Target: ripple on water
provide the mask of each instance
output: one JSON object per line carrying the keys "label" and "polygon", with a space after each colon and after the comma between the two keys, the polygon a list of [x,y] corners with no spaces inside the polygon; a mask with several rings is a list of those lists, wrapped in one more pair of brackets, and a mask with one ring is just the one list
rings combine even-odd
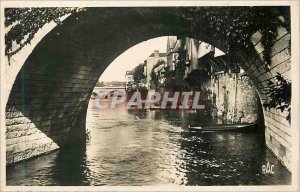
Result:
{"label": "ripple on water", "polygon": [[[125,111],[105,112],[95,110],[88,111],[87,126],[91,138],[87,146],[83,149],[75,147],[26,161],[14,166],[7,167],[7,185],[14,185],[69,185],[188,185],[255,185],[278,184],[289,184],[292,176],[280,163],[264,145],[264,138],[257,134],[217,133],[208,133],[202,134],[189,132],[185,130],[186,125],[192,122],[196,124],[199,120],[199,113],[183,114],[183,112],[169,111],[142,112],[134,111]],[[276,172],[273,176],[261,174],[261,165],[270,162],[276,166]]]}

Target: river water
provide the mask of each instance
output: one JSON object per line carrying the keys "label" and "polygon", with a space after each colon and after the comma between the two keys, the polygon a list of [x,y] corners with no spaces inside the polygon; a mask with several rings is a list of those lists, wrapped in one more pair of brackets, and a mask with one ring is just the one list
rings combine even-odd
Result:
{"label": "river water", "polygon": [[[200,133],[186,131],[185,127],[190,124],[205,124],[213,121],[205,115],[188,111],[180,111],[170,110],[138,111],[134,110],[128,111],[123,108],[103,111],[96,109],[91,105],[88,110],[87,127],[89,138],[86,146],[75,146],[57,151],[37,158],[32,159],[7,167],[7,185],[108,185],[112,186],[123,185],[168,185],[172,184],[179,185],[266,185],[291,184],[291,175],[265,145],[263,130],[256,133],[242,133],[222,132]],[[262,174],[262,166],[267,164],[274,165],[274,174]]]}

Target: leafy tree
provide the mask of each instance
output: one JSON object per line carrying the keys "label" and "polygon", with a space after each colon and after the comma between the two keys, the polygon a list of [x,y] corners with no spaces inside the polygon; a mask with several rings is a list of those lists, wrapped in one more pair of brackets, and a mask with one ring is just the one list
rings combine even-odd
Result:
{"label": "leafy tree", "polygon": [[287,120],[290,120],[291,114],[290,116],[291,110],[290,106],[291,104],[291,81],[285,80],[280,73],[277,73],[277,74],[274,81],[270,80],[268,80],[268,87],[264,90],[266,95],[268,96],[268,100],[262,105],[266,108],[272,108],[279,109],[283,112],[286,108],[288,112]]}
{"label": "leafy tree", "polygon": [[[4,12],[5,16],[5,28],[9,29],[5,36],[5,55],[10,57],[20,51],[25,45],[29,44],[34,37],[38,30],[42,28],[46,23],[53,21],[58,24],[61,24],[61,19],[63,16],[84,10],[83,8],[59,7],[61,8],[6,8]],[[13,43],[17,43],[17,47],[13,48]]]}
{"label": "leafy tree", "polygon": [[263,56],[265,61],[264,66],[266,70],[269,70],[271,48],[276,39],[277,33],[277,28],[281,26],[285,27],[288,30],[290,30],[290,16],[289,7],[276,7],[260,6],[258,7],[194,7],[186,10],[185,16],[190,23],[190,29],[192,36],[198,37],[202,35],[198,33],[204,28],[214,37],[226,40],[227,48],[227,53],[231,52],[238,45],[249,47],[251,44],[250,37],[258,30],[262,35],[261,42],[265,50]]}
{"label": "leafy tree", "polygon": [[[250,39],[253,33],[258,31],[262,34],[261,41],[264,48],[263,56],[265,61],[264,66],[265,70],[269,71],[271,60],[271,49],[277,35],[277,28],[283,26],[290,32],[290,12],[289,7],[279,7],[260,6],[256,7],[192,7],[186,8],[184,16],[190,27],[189,30],[192,37],[201,37],[201,32],[204,27],[214,38],[225,39],[227,47],[226,51],[230,57],[234,57],[234,53],[236,45],[248,47],[252,45]],[[7,8],[4,10],[6,31],[5,36],[5,55],[10,57],[17,53],[25,46],[30,43],[37,31],[43,27],[47,23],[53,21],[61,25],[61,18],[66,15],[85,10],[81,8],[63,7],[65,8]],[[264,106],[278,108],[282,110],[286,107],[290,112],[291,83],[278,74],[276,78],[276,82],[269,81],[270,89],[265,90],[270,99]],[[134,79],[136,83],[147,77],[144,74],[144,64],[136,67],[134,71]],[[183,74],[185,66],[184,51],[180,51],[181,58],[178,62],[176,68],[176,73]],[[234,60],[238,58],[230,58],[230,60]],[[17,46],[13,46],[15,43]]]}
{"label": "leafy tree", "polygon": [[161,86],[165,87],[165,85],[160,84],[159,80],[160,78],[160,74],[156,74],[155,71],[155,69],[159,67],[161,65],[165,65],[165,61],[164,60],[160,60],[155,64],[154,64],[153,68],[152,68],[150,76],[151,76],[151,81],[150,81],[153,85],[154,87],[159,88],[157,87]]}
{"label": "leafy tree", "polygon": [[205,81],[209,79],[210,77],[206,71],[200,70],[195,70],[191,72],[186,79],[186,83],[187,82],[189,86],[193,87],[197,87],[201,89],[202,87],[203,81]]}
{"label": "leafy tree", "polygon": [[[191,36],[196,37],[201,37],[200,31],[202,31],[203,27],[215,38],[226,40],[227,49],[226,51],[228,59],[233,62],[239,62],[235,54],[236,48],[241,47],[250,47],[252,44],[250,39],[253,34],[258,31],[261,33],[261,43],[264,49],[263,54],[264,64],[263,64],[265,71],[269,71],[271,62],[271,53],[272,47],[276,40],[277,33],[279,27],[284,27],[290,33],[290,7],[279,7],[259,6],[257,7],[193,7],[186,10],[185,16],[190,23],[190,28]],[[264,102],[264,106],[268,108],[274,108],[283,110],[286,109],[289,111],[288,120],[290,117],[291,82],[285,79],[278,73],[275,82],[269,81],[269,86],[265,91],[268,97],[268,101]]]}
{"label": "leafy tree", "polygon": [[155,70],[152,70],[150,75],[151,79],[151,81],[150,81],[153,87],[154,86],[156,89],[158,87],[159,81],[159,76],[153,71]]}
{"label": "leafy tree", "polygon": [[140,83],[142,79],[146,78],[145,74],[144,73],[144,68],[145,64],[140,64],[134,68],[133,73],[134,82],[139,83]]}

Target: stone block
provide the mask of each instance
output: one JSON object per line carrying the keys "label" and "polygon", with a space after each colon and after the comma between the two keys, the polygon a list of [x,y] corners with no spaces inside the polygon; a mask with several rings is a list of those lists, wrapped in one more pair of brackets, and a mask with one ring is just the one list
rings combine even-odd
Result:
{"label": "stone block", "polygon": [[283,50],[275,55],[271,58],[271,68],[276,66],[281,63],[290,59],[291,57],[290,52],[289,54],[289,49],[287,48]]}
{"label": "stone block", "polygon": [[287,33],[276,42],[274,44],[272,47],[271,56],[273,56],[282,51],[285,49],[290,48],[291,45],[290,44],[291,35],[288,33]]}
{"label": "stone block", "polygon": [[258,31],[256,32],[252,35],[250,39],[253,45],[255,45],[260,41],[262,36],[260,32]]}

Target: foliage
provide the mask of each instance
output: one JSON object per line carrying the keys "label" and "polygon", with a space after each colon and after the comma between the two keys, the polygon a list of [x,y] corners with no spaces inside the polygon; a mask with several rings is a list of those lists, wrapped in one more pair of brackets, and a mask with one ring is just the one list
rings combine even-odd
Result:
{"label": "foliage", "polygon": [[[214,37],[226,40],[227,48],[227,53],[234,49],[238,45],[246,47],[252,46],[251,45],[250,37],[258,30],[262,35],[261,42],[265,50],[263,54],[265,62],[264,66],[267,71],[269,69],[270,61],[271,47],[273,44],[277,35],[277,28],[281,26],[286,27],[289,23],[289,11],[287,11],[288,7],[278,9],[275,7],[260,6],[258,7],[233,7],[235,8],[227,7],[194,7],[186,10],[185,16],[190,22],[192,36],[201,37],[200,33],[203,29],[208,30],[208,34],[210,34]],[[282,14],[284,19],[281,18]]]}
{"label": "foliage", "polygon": [[159,67],[160,65],[164,65],[165,63],[165,61],[163,60],[159,60],[153,67],[150,75],[151,77],[151,82],[154,86],[154,87],[158,88],[160,86],[164,86],[166,85],[161,85],[160,81],[159,83],[160,75],[161,74],[157,74],[155,71],[155,69]]}
{"label": "foliage", "polygon": [[[263,54],[264,64],[263,64],[265,71],[269,71],[271,62],[271,55],[272,47],[276,40],[278,29],[280,27],[284,27],[290,33],[290,14],[289,7],[280,7],[258,6],[256,7],[194,7],[187,10],[185,16],[190,22],[190,26],[191,36],[196,38],[201,36],[201,32],[205,28],[207,34],[211,34],[214,38],[221,39],[226,41],[227,49],[226,51],[228,59],[232,62],[239,62],[239,57],[236,56],[235,52],[242,47],[252,47],[251,36],[258,31],[261,35],[261,43],[264,49]],[[286,119],[290,119],[291,86],[291,82],[285,79],[278,73],[275,82],[269,81],[269,86],[265,91],[268,97],[268,101],[264,103],[264,107],[280,109],[282,110],[287,109],[289,113]]]}
{"label": "foliage", "polygon": [[287,120],[290,120],[290,115],[291,109],[290,104],[291,106],[291,81],[285,80],[280,73],[277,73],[277,74],[274,81],[269,80],[268,83],[268,87],[264,90],[267,96],[268,96],[268,100],[262,105],[267,108],[272,108],[279,109],[283,112],[286,108],[288,112]]}
{"label": "foliage", "polygon": [[[8,30],[5,35],[5,54],[9,57],[15,54],[22,49],[25,45],[29,44],[34,37],[38,30],[42,28],[46,23],[53,21],[58,24],[61,24],[61,19],[63,16],[84,10],[85,9],[79,8],[5,8],[5,26]],[[13,44],[17,44],[17,48],[14,48]]]}
{"label": "foliage", "polygon": [[152,70],[150,75],[151,79],[151,81],[150,81],[152,85],[156,88],[158,88],[159,82],[159,76],[153,71],[155,70]]}
{"label": "foliage", "polygon": [[204,82],[210,78],[210,77],[206,71],[202,70],[193,70],[188,76],[186,79],[186,83],[187,82],[189,86],[194,87],[202,88],[202,86],[203,82]]}
{"label": "foliage", "polygon": [[145,64],[140,64],[133,69],[133,76],[134,82],[139,83],[140,83],[142,79],[146,78],[145,74],[144,73],[144,68]]}

